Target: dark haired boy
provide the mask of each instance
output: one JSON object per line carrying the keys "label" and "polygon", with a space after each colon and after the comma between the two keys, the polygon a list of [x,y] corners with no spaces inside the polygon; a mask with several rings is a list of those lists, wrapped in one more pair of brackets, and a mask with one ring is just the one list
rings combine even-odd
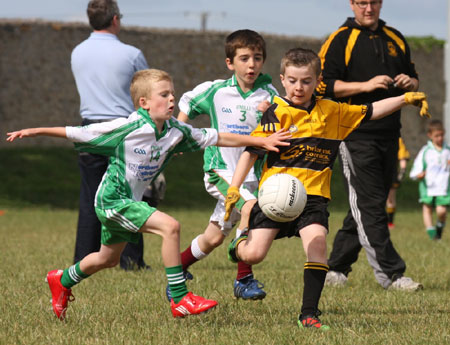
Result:
{"label": "dark haired boy", "polygon": [[[227,68],[235,73],[229,80],[219,80],[204,82],[182,96],[179,103],[180,112],[178,119],[182,121],[193,119],[199,115],[204,114],[209,116],[212,127],[224,132],[236,133],[248,135],[255,129],[259,122],[262,114],[257,108],[261,103],[270,101],[278,93],[271,83],[271,77],[261,72],[266,56],[266,49],[265,42],[262,36],[251,30],[238,30],[227,36],[225,44],[226,64]],[[224,239],[228,236],[234,225],[241,219],[237,234],[247,227],[249,211],[256,199],[255,195],[258,185],[258,177],[254,170],[250,171],[245,180],[240,192],[241,198],[232,213],[229,221],[224,222],[225,208],[224,199],[238,160],[244,148],[206,149],[204,156],[205,187],[209,194],[218,200],[214,211],[210,218],[208,226],[202,234],[193,239],[192,243],[182,254],[182,264],[188,279],[192,277],[186,268],[207,256],[215,248],[222,244]],[[254,300],[263,299],[266,294],[263,289],[263,285],[254,278],[251,266],[240,262],[234,286],[234,295],[238,298]],[[168,288],[168,298],[171,299]]]}

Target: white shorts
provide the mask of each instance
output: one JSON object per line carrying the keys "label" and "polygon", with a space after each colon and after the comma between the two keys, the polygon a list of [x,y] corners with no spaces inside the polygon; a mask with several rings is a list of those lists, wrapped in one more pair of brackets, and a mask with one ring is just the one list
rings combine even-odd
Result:
{"label": "white shorts", "polygon": [[214,171],[205,173],[204,180],[206,191],[212,196],[218,200],[215,208],[210,218],[210,221],[217,222],[221,228],[224,236],[228,236],[231,230],[240,219],[240,213],[239,211],[245,202],[256,199],[256,195],[258,188],[258,181],[244,182],[239,191],[241,196],[241,200],[236,205],[228,221],[224,222],[225,210],[225,198],[227,190],[231,182],[231,177],[222,176]]}

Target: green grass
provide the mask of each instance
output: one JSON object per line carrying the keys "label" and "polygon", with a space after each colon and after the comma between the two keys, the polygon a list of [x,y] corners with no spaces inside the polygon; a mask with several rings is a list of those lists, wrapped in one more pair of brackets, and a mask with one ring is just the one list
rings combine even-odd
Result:
{"label": "green grass", "polygon": [[[50,295],[44,277],[48,270],[67,267],[72,261],[77,215],[76,207],[78,190],[76,157],[71,150],[44,150],[44,158],[34,148],[23,152],[26,157],[36,157],[24,166],[21,151],[0,150],[0,173],[3,183],[0,187],[0,209],[5,212],[0,217],[1,272],[0,277],[0,344],[258,344],[449,344],[450,307],[449,303],[450,271],[445,262],[449,256],[450,232],[445,233],[442,242],[429,241],[423,229],[420,210],[413,199],[397,217],[397,227],[392,232],[392,239],[408,266],[406,274],[424,283],[425,290],[415,293],[385,291],[377,284],[363,252],[355,265],[346,288],[325,288],[321,300],[322,319],[333,329],[326,333],[299,330],[296,325],[301,299],[304,255],[299,239],[284,239],[275,242],[265,261],[254,268],[257,278],[264,282],[268,295],[264,301],[246,302],[232,298],[232,286],[237,267],[226,260],[226,246],[219,247],[206,259],[191,268],[195,279],[187,285],[193,292],[218,300],[219,306],[208,314],[179,320],[173,320],[164,293],[166,281],[160,255],[160,239],[156,236],[145,236],[145,259],[154,269],[149,272],[125,272],[116,268],[102,271],[72,289],[76,300],[70,304],[65,323],[58,321],[51,312]],[[203,190],[201,174],[201,155],[186,156],[173,163],[166,176],[169,182],[167,196],[161,207],[182,223],[182,250],[206,227],[214,202]],[[337,205],[343,201],[339,196],[335,199],[330,221],[329,247],[345,213],[345,207]],[[182,195],[171,185],[184,187],[186,194]],[[16,164],[13,171],[4,169],[12,161]],[[190,208],[182,207],[188,200],[192,203]],[[55,177],[60,180],[57,187],[52,182]],[[399,191],[407,192],[408,184]],[[26,172],[18,178],[25,166]]]}

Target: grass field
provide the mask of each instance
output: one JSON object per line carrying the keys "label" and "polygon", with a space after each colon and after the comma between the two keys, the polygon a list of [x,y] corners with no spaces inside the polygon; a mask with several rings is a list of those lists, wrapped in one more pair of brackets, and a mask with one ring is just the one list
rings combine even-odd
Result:
{"label": "grass field", "polygon": [[[84,281],[73,289],[76,300],[69,305],[67,320],[61,323],[52,315],[49,290],[44,280],[47,270],[66,267],[72,262],[77,216],[78,173],[75,152],[65,149],[0,150],[0,210],[4,212],[0,217],[1,274],[0,279],[0,344],[340,344],[450,344],[450,270],[446,264],[450,255],[450,229],[441,242],[432,242],[426,238],[419,209],[416,203],[416,186],[408,181],[400,190],[400,209],[396,229],[392,231],[392,239],[408,266],[406,274],[424,283],[425,290],[415,293],[385,291],[377,284],[363,252],[352,273],[347,288],[324,288],[321,302],[322,318],[333,329],[325,334],[297,329],[296,321],[301,301],[304,256],[299,239],[285,239],[275,242],[266,260],[254,268],[257,278],[264,282],[268,295],[264,301],[246,302],[232,298],[232,285],[236,271],[235,266],[226,260],[226,246],[221,247],[191,269],[195,279],[187,285],[193,292],[218,300],[219,306],[208,314],[179,320],[172,319],[164,292],[166,281],[160,255],[160,239],[155,236],[145,236],[145,259],[153,267],[151,272],[125,272],[116,268],[103,271]],[[182,249],[206,226],[213,204],[212,199],[203,191],[200,155],[192,155],[175,160],[165,176],[169,182],[167,196],[160,207],[182,223]],[[336,175],[328,241],[329,247],[345,213],[345,198]],[[185,207],[187,200],[194,200],[189,209]],[[176,190],[183,187],[183,195]]]}

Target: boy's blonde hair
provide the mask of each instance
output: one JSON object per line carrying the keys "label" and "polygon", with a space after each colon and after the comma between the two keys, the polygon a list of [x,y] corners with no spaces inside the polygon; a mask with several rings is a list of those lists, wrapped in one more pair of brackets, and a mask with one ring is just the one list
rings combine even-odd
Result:
{"label": "boy's blonde hair", "polygon": [[130,91],[131,96],[135,109],[137,109],[140,107],[139,102],[140,97],[149,97],[154,83],[164,80],[172,82],[171,76],[166,72],[161,70],[155,69],[144,69],[136,72],[133,77],[131,82]]}
{"label": "boy's blonde hair", "polygon": [[427,126],[427,133],[430,134],[435,131],[445,131],[442,121],[435,119],[429,122]]}
{"label": "boy's blonde hair", "polygon": [[317,54],[313,51],[309,49],[299,48],[294,48],[287,51],[281,61],[280,70],[280,74],[284,75],[285,71],[288,66],[293,66],[300,67],[304,66],[311,65],[316,74],[317,77],[319,77],[321,73],[321,63],[320,59]]}

